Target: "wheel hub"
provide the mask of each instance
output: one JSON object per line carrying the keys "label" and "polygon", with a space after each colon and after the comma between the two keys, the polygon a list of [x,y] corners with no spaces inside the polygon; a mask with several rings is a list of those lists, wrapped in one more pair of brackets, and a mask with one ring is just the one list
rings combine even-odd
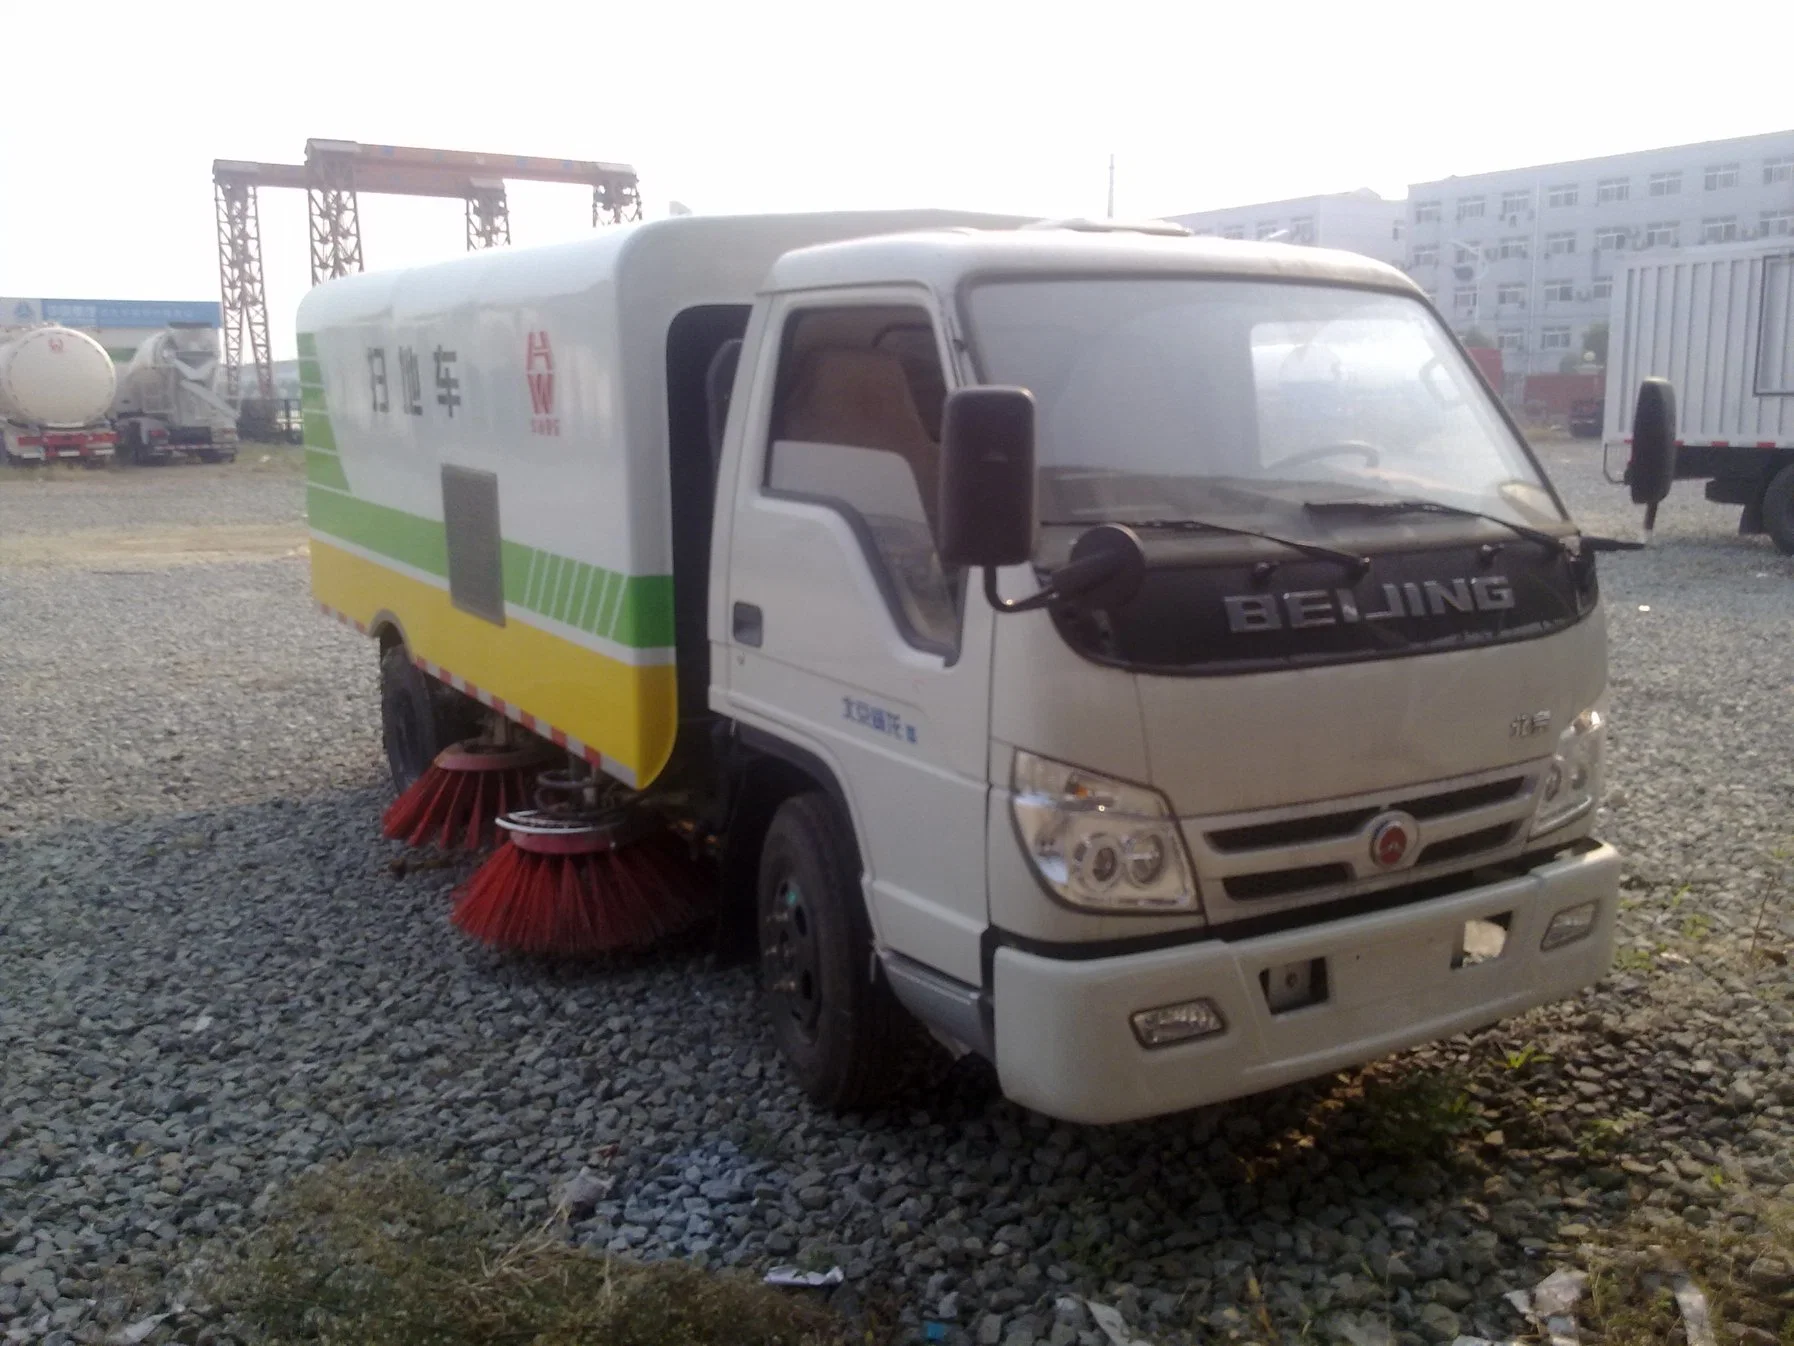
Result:
{"label": "wheel hub", "polygon": [[763,945],[767,990],[775,1014],[788,1018],[807,1040],[814,1040],[821,1012],[821,992],[817,934],[813,917],[802,890],[794,878],[787,876],[778,883],[764,917]]}

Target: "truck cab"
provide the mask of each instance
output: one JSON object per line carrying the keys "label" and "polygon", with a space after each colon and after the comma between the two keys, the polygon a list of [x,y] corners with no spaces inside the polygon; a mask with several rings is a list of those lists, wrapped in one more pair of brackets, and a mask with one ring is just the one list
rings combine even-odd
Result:
{"label": "truck cab", "polygon": [[[1109,230],[927,231],[803,248],[777,261],[754,307],[726,397],[708,581],[709,706],[747,751],[779,760],[816,786],[805,824],[762,854],[756,879],[760,949],[779,1042],[819,1097],[840,1094],[881,1040],[881,987],[949,1044],[991,1058],[1008,1096],[1058,1117],[1100,1122],[1149,1115],[1267,1088],[1484,1024],[1592,983],[1611,959],[1618,857],[1591,839],[1605,720],[1605,638],[1593,560],[1527,444],[1418,291],[1392,268],[1347,254]],[[955,401],[991,387],[1016,391],[1031,408],[1029,489],[984,503],[996,532],[1020,509],[1027,548],[981,576],[943,552],[944,465],[1019,451],[1015,443],[954,443]],[[1117,524],[1140,551],[1133,592],[1006,611],[1069,572],[1081,536]]]}

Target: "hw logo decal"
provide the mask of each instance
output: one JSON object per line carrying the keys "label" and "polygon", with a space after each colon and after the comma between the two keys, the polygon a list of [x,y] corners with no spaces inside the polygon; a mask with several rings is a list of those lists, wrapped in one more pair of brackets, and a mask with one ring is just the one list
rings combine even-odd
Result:
{"label": "hw logo decal", "polygon": [[548,333],[544,329],[528,332],[526,344],[526,377],[531,403],[531,433],[538,435],[559,437],[560,423],[555,411],[555,382],[554,359]]}

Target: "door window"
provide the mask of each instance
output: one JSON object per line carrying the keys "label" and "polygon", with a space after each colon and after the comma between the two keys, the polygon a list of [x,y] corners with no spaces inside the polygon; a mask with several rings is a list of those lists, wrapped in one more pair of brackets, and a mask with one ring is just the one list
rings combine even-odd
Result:
{"label": "door window", "polygon": [[932,323],[925,309],[895,304],[803,309],[790,316],[783,336],[764,485],[769,494],[828,505],[851,526],[896,623],[910,644],[937,653],[952,654],[959,623],[959,577],[942,570],[935,544],[940,426],[946,385]]}

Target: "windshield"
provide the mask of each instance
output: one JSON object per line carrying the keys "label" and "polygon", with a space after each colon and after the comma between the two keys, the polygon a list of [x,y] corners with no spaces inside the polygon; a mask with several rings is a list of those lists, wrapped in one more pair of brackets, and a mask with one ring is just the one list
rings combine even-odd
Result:
{"label": "windshield", "polygon": [[972,288],[967,303],[972,336],[988,381],[1030,388],[1037,402],[1040,511],[1042,520],[1248,519],[1311,530],[1324,527],[1302,506],[1322,502],[1425,499],[1530,525],[1558,525],[1564,516],[1528,455],[1498,413],[1462,355],[1421,302],[1402,296],[1332,287],[1256,281],[1157,278],[984,282]]}

